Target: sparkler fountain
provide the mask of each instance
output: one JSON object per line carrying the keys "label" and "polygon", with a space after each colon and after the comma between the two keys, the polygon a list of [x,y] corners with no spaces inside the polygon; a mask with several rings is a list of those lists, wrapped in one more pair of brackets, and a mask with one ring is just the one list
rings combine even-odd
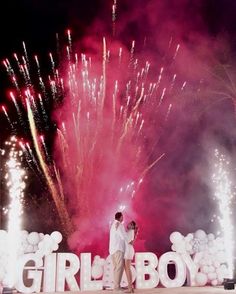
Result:
{"label": "sparkler fountain", "polygon": [[232,184],[228,170],[229,166],[229,162],[223,154],[220,154],[216,148],[215,153],[215,157],[217,161],[215,165],[216,172],[213,175],[213,181],[215,185],[215,194],[214,192],[215,197],[218,202],[220,215],[218,218],[221,228],[223,234],[225,251],[228,270],[228,274],[227,279],[232,280],[234,277],[234,228],[232,220],[232,215],[231,206],[234,195]]}
{"label": "sparkler fountain", "polygon": [[16,137],[11,137],[10,142],[6,142],[6,145],[10,147],[9,157],[6,165],[7,171],[5,177],[7,184],[9,195],[10,200],[8,212],[8,259],[7,274],[7,278],[5,282],[6,286],[13,288],[16,280],[16,276],[17,272],[16,264],[20,243],[21,218],[22,212],[22,203],[24,195],[25,184],[26,174],[21,164],[21,160],[23,152],[17,150],[17,141]]}

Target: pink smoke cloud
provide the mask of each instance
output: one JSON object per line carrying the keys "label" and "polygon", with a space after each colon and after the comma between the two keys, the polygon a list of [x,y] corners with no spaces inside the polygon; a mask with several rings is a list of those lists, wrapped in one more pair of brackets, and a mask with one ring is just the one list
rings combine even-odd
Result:
{"label": "pink smoke cloud", "polygon": [[[203,1],[153,1],[137,1],[136,4],[118,3],[115,40],[108,34],[111,30],[100,18],[96,19],[88,34],[74,46],[77,51],[84,50],[92,59],[92,68],[88,59],[90,85],[96,79],[101,82],[102,68],[102,38],[105,34],[110,55],[106,71],[106,97],[102,115],[102,125],[98,126],[97,110],[100,106],[98,101],[95,112],[90,100],[83,91],[83,84],[79,75],[75,78],[78,82],[76,98],[82,100],[80,116],[78,120],[79,135],[83,142],[80,148],[76,139],[73,115],[77,116],[78,104],[76,109],[67,84],[68,94],[60,110],[55,115],[58,122],[64,121],[66,126],[66,156],[67,165],[64,166],[61,147],[58,139],[55,148],[56,161],[62,170],[63,180],[68,206],[76,231],[68,240],[71,249],[79,251],[85,250],[107,253],[109,224],[120,205],[126,205],[125,214],[126,221],[135,219],[140,227],[139,237],[136,244],[136,250],[164,251],[168,245],[168,235],[174,230],[193,231],[202,226],[211,229],[210,218],[201,217],[206,209],[201,201],[210,193],[202,179],[207,173],[206,161],[198,144],[201,139],[201,127],[198,119],[202,107],[195,103],[193,98],[213,81],[209,70],[220,52],[227,47],[227,39],[214,40],[208,36],[201,12]],[[148,86],[152,83],[157,82],[161,67],[165,69],[156,95],[148,102],[142,102],[140,110],[145,120],[142,135],[135,140],[128,137],[136,138],[137,130],[132,129],[119,154],[117,152],[122,125],[120,120],[112,130],[114,116],[112,104],[116,79],[119,83],[119,92],[116,98],[116,119],[121,106],[127,103],[127,84],[130,79],[134,84],[138,70],[130,70],[129,63],[134,64],[137,57],[139,68],[145,67],[146,60],[150,62],[151,68],[145,81],[145,94],[148,95]],[[120,194],[120,189],[135,181],[135,189],[142,173],[161,153],[166,153],[165,157],[145,175],[144,181],[137,190],[134,198],[129,193]],[[132,39],[136,40],[134,55],[130,53]],[[165,87],[168,89],[159,109],[160,98]],[[174,105],[168,120],[166,117],[170,103]],[[123,49],[121,64],[118,57],[120,47]],[[178,43],[181,46],[176,58],[174,58]],[[131,97],[135,97],[135,87],[132,86]],[[186,80],[185,91],[180,90]],[[91,110],[89,122],[87,115]],[[173,77],[176,73],[172,90]],[[209,206],[211,201],[207,199]]]}

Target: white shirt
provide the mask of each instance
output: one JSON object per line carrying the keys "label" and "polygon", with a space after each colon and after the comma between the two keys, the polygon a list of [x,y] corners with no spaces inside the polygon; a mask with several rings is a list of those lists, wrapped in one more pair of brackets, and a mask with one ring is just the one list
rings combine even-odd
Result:
{"label": "white shirt", "polygon": [[[114,254],[115,252],[120,251],[125,252],[125,242],[128,242],[127,237],[127,236],[123,223],[121,223],[116,220],[115,219],[111,226],[110,231],[109,251],[110,254]],[[117,223],[119,224],[117,229]]]}

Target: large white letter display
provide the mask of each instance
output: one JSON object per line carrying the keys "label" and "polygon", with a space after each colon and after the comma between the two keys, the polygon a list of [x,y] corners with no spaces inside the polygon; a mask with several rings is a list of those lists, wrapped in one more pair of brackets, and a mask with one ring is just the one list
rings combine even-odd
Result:
{"label": "large white letter display", "polygon": [[[23,255],[18,261],[16,265],[18,273],[18,280],[16,286],[15,284],[16,289],[20,292],[29,293],[36,292],[40,292],[41,287],[42,275],[42,271],[38,269],[43,266],[43,260],[35,255],[36,254],[26,254],[28,255]],[[24,281],[23,278],[24,268],[26,264],[30,262],[32,260],[35,266],[32,268],[28,270],[26,279],[28,279],[32,280],[31,284],[30,286],[26,286]]]}
{"label": "large white letter display", "polygon": [[[37,233],[26,234],[24,230],[23,237],[27,236],[29,242],[38,243],[33,252],[27,253],[28,244],[26,244],[23,255],[19,255],[16,261],[17,275],[17,280],[15,287],[17,291],[27,293],[76,291],[93,291],[105,289],[112,289],[114,285],[113,278],[113,265],[110,255],[105,259],[97,255],[92,257],[91,253],[82,253],[78,256],[72,253],[53,253],[56,249],[62,238],[59,232],[55,232],[50,235],[41,235]],[[132,279],[137,289],[148,289],[157,287],[160,284],[167,288],[183,286],[185,283],[190,286],[220,285],[227,276],[227,270],[224,245],[222,238],[216,237],[212,234],[206,234],[203,230],[199,230],[192,234],[185,236],[176,231],[170,235],[171,247],[172,251],[165,253],[159,257],[155,254],[151,252],[137,252],[135,255],[135,261],[132,265]],[[5,246],[0,246],[0,288],[6,285],[7,278],[6,274],[7,256],[5,252]],[[127,286],[127,279],[124,271],[121,286],[123,287]],[[0,231],[1,236],[7,235]],[[38,236],[36,241],[32,238]]]}
{"label": "large white letter display", "polygon": [[[136,283],[136,287],[139,289],[143,289],[154,288],[158,285],[159,281],[159,277],[158,273],[156,269],[158,264],[158,260],[156,255],[152,253],[136,253],[135,258],[136,270],[137,274]],[[145,279],[146,276],[148,276],[148,279]]]}
{"label": "large white letter display", "polygon": [[[76,281],[75,276],[79,270],[80,268],[80,263],[79,259],[76,254],[68,253],[60,253],[62,254],[58,254],[57,267],[56,292],[57,291],[61,292],[65,290],[65,283],[66,281],[69,289],[69,290],[74,291],[78,291],[80,290]],[[69,261],[69,267],[67,264]]]}
{"label": "large white letter display", "polygon": [[89,291],[96,290],[102,290],[103,288],[103,284],[101,280],[99,281],[94,280],[93,282],[91,279],[91,254],[89,253],[82,253],[81,256],[81,269],[80,280],[81,290],[86,291],[91,290]]}
{"label": "large white letter display", "polygon": [[[160,257],[159,264],[158,268],[161,282],[163,286],[168,288],[175,287],[180,287],[184,285],[186,278],[186,266],[180,255],[176,253],[173,252],[169,252],[164,254]],[[170,264],[174,264],[175,266],[175,278],[173,279],[170,278],[168,272],[168,265]]]}

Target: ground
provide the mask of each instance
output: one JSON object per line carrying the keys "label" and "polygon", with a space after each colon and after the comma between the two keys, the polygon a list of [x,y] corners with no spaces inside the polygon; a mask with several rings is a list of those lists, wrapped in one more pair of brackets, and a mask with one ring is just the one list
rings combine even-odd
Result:
{"label": "ground", "polygon": [[[182,287],[178,288],[157,288],[145,290],[136,290],[135,288],[135,293],[152,294],[205,294],[230,293],[234,294],[235,290],[226,290],[225,291],[223,287]],[[117,292],[109,290],[105,290],[103,291],[88,291],[82,292],[84,291],[79,292],[80,293],[93,294],[104,294],[115,293],[113,294],[119,293],[121,294],[125,292]],[[66,294],[77,294],[79,293],[78,292],[66,292]],[[56,294],[61,294],[61,292],[59,293],[53,293]]]}

